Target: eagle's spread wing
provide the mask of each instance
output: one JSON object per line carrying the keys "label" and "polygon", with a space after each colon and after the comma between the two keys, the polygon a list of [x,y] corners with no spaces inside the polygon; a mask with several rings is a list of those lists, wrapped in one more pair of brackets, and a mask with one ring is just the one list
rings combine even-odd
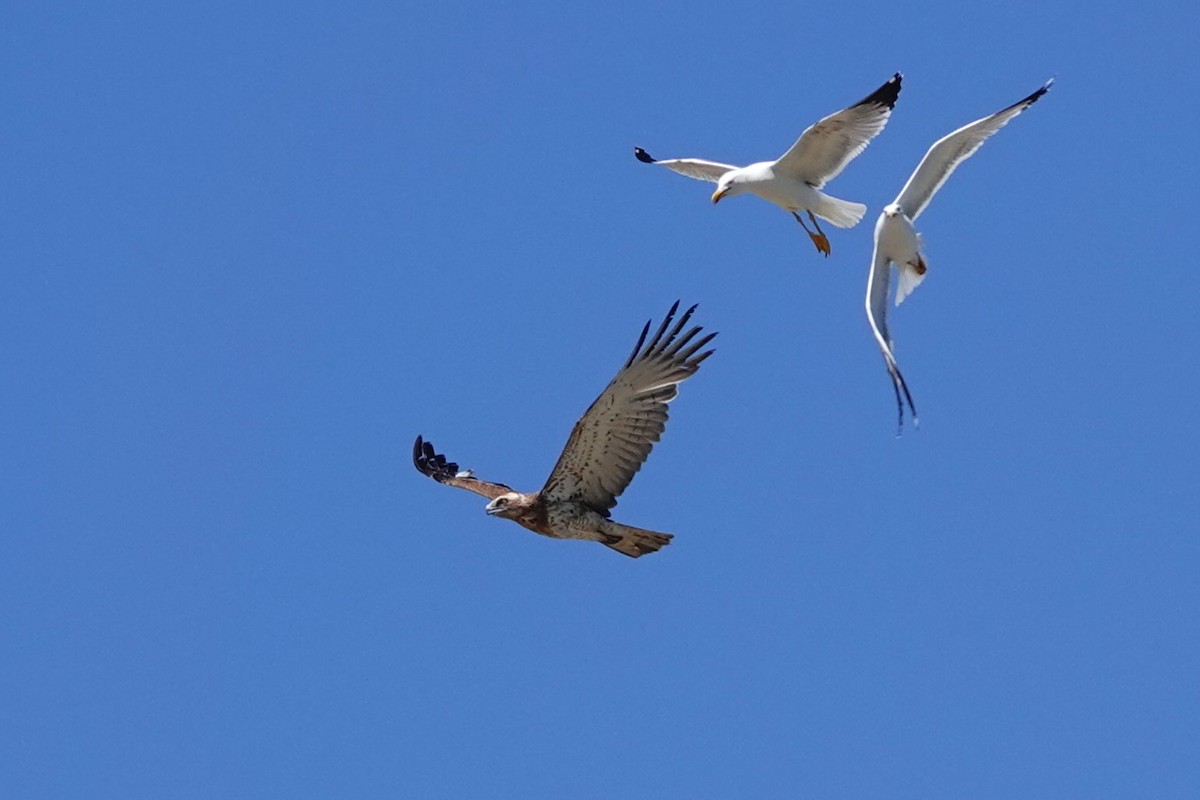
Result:
{"label": "eagle's spread wing", "polygon": [[643,149],[639,147],[634,147],[635,157],[643,163],[658,164],[678,173],[696,179],[717,183],[724,174],[738,167],[730,165],[699,159],[678,159],[658,160],[653,158]]}
{"label": "eagle's spread wing", "polygon": [[848,108],[828,116],[808,128],[785,154],[778,159],[775,166],[777,171],[819,188],[839,174],[851,160],[860,154],[874,137],[882,131],[889,118],[901,88],[902,74],[896,73],[875,92]]}
{"label": "eagle's spread wing", "polygon": [[470,471],[460,471],[457,463],[447,461],[444,455],[437,453],[431,443],[418,436],[415,441],[413,452],[413,462],[418,471],[440,483],[467,490],[491,499],[514,491],[506,485],[479,480],[471,476]]}
{"label": "eagle's spread wing", "polygon": [[679,305],[677,300],[649,343],[644,347],[650,327],[648,321],[626,364],[576,424],[566,446],[540,495],[545,502],[573,501],[582,503],[607,516],[660,437],[668,417],[667,404],[677,396],[678,384],[692,375],[713,350],[700,351],[717,333],[710,333],[697,339],[702,327],[696,326],[679,336],[697,306],[690,307],[672,327],[671,323]]}
{"label": "eagle's spread wing", "polygon": [[914,222],[958,165],[976,152],[987,139],[1030,106],[1049,90],[1054,80],[1050,80],[1035,92],[1001,111],[963,126],[939,140],[931,147],[905,185],[895,201]]}

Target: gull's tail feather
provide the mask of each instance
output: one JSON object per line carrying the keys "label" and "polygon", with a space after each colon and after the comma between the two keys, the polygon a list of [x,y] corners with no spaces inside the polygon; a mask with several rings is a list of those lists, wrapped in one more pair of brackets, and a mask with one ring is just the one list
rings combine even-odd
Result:
{"label": "gull's tail feather", "polygon": [[628,556],[636,558],[648,553],[653,553],[670,543],[673,535],[646,530],[609,521],[605,521],[604,526],[601,530],[601,542],[611,548]]}
{"label": "gull's tail feather", "polygon": [[927,266],[923,256],[918,254],[918,262],[915,266],[907,263],[897,264],[897,286],[894,305],[899,306],[908,295],[923,282],[927,273]]}
{"label": "gull's tail feather", "polygon": [[840,228],[851,228],[858,224],[866,213],[867,207],[862,204],[843,200],[818,192],[819,202],[816,207],[810,209],[812,213]]}

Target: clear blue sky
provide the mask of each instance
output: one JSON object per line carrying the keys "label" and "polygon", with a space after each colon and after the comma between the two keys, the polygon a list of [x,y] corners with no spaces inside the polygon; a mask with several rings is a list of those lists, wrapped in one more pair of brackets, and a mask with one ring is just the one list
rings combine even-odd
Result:
{"label": "clear blue sky", "polygon": [[[1198,65],[1196,4],[946,3],[506,5],[281,3],[15,5],[0,35],[0,466],[0,794],[6,797],[817,798],[1200,797],[1200,365],[1194,327],[1200,288],[1194,242]],[[596,545],[546,540],[482,513],[483,499],[437,486],[412,470],[408,452],[418,432],[483,477],[539,489],[575,421],[624,359],[641,325],[678,298],[695,303],[720,347],[674,404],[667,434],[616,509],[620,520],[677,534],[670,549],[634,562]],[[809,123],[862,97],[899,69],[906,81],[889,127],[829,188],[872,209],[860,227],[829,231],[834,254],[823,260],[788,215],[752,197],[710,205],[706,186],[635,162],[631,148],[741,163],[778,156]],[[936,137],[1026,95],[1054,75],[1056,88],[961,167],[922,218],[931,275],[892,319],[901,363],[922,413],[922,428],[895,439],[892,393],[861,308],[874,220]]]}

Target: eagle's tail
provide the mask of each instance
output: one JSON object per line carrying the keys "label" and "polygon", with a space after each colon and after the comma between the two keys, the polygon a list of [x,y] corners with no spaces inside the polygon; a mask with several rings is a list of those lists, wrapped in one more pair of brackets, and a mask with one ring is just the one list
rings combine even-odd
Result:
{"label": "eagle's tail", "polygon": [[611,548],[628,556],[636,558],[648,553],[653,553],[670,543],[672,535],[642,529],[605,520],[604,526],[601,530],[601,542]]}

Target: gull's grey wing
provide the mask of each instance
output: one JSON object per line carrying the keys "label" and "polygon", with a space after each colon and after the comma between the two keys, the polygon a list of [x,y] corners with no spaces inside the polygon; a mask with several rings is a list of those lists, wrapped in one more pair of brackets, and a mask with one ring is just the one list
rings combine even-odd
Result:
{"label": "gull's grey wing", "polygon": [[541,492],[542,499],[548,503],[559,501],[581,502],[606,516],[646,459],[663,432],[668,416],[667,404],[677,396],[679,384],[696,372],[702,362],[712,354],[713,350],[702,350],[717,333],[711,333],[697,338],[702,328],[698,325],[680,335],[697,306],[690,307],[671,328],[671,324],[679,305],[677,300],[649,343],[645,344],[650,326],[648,321],[633,351],[624,366],[576,424],[564,450]]}
{"label": "gull's grey wing", "polygon": [[870,95],[848,108],[828,116],[806,129],[792,147],[778,159],[775,166],[776,170],[819,188],[840,173],[850,161],[861,153],[873,138],[881,132],[889,119],[901,88],[902,75],[896,72],[889,80]]}
{"label": "gull's grey wing", "polygon": [[1005,109],[961,127],[936,142],[929,150],[902,189],[895,201],[909,218],[914,222],[958,165],[976,152],[987,139],[1030,106],[1049,90],[1053,83],[1052,79],[1036,91]]}
{"label": "gull's grey wing", "polygon": [[675,159],[659,160],[652,157],[643,149],[635,146],[634,151],[636,159],[644,163],[660,165],[691,178],[715,183],[719,181],[721,176],[728,172],[737,168],[736,166],[698,159]]}
{"label": "gull's grey wing", "polygon": [[869,274],[865,302],[865,309],[873,334],[880,349],[893,385],[898,409],[898,430],[903,429],[904,401],[906,400],[915,425],[918,424],[918,416],[909,390],[894,356],[892,339],[887,324],[887,298],[890,278],[891,262],[887,257],[883,256],[876,241]]}
{"label": "gull's grey wing", "polygon": [[418,436],[415,441],[413,452],[413,462],[418,471],[440,483],[467,490],[491,499],[515,491],[504,484],[482,481],[471,476],[469,471],[461,472],[457,463],[447,461],[445,456],[437,453],[431,443]]}

